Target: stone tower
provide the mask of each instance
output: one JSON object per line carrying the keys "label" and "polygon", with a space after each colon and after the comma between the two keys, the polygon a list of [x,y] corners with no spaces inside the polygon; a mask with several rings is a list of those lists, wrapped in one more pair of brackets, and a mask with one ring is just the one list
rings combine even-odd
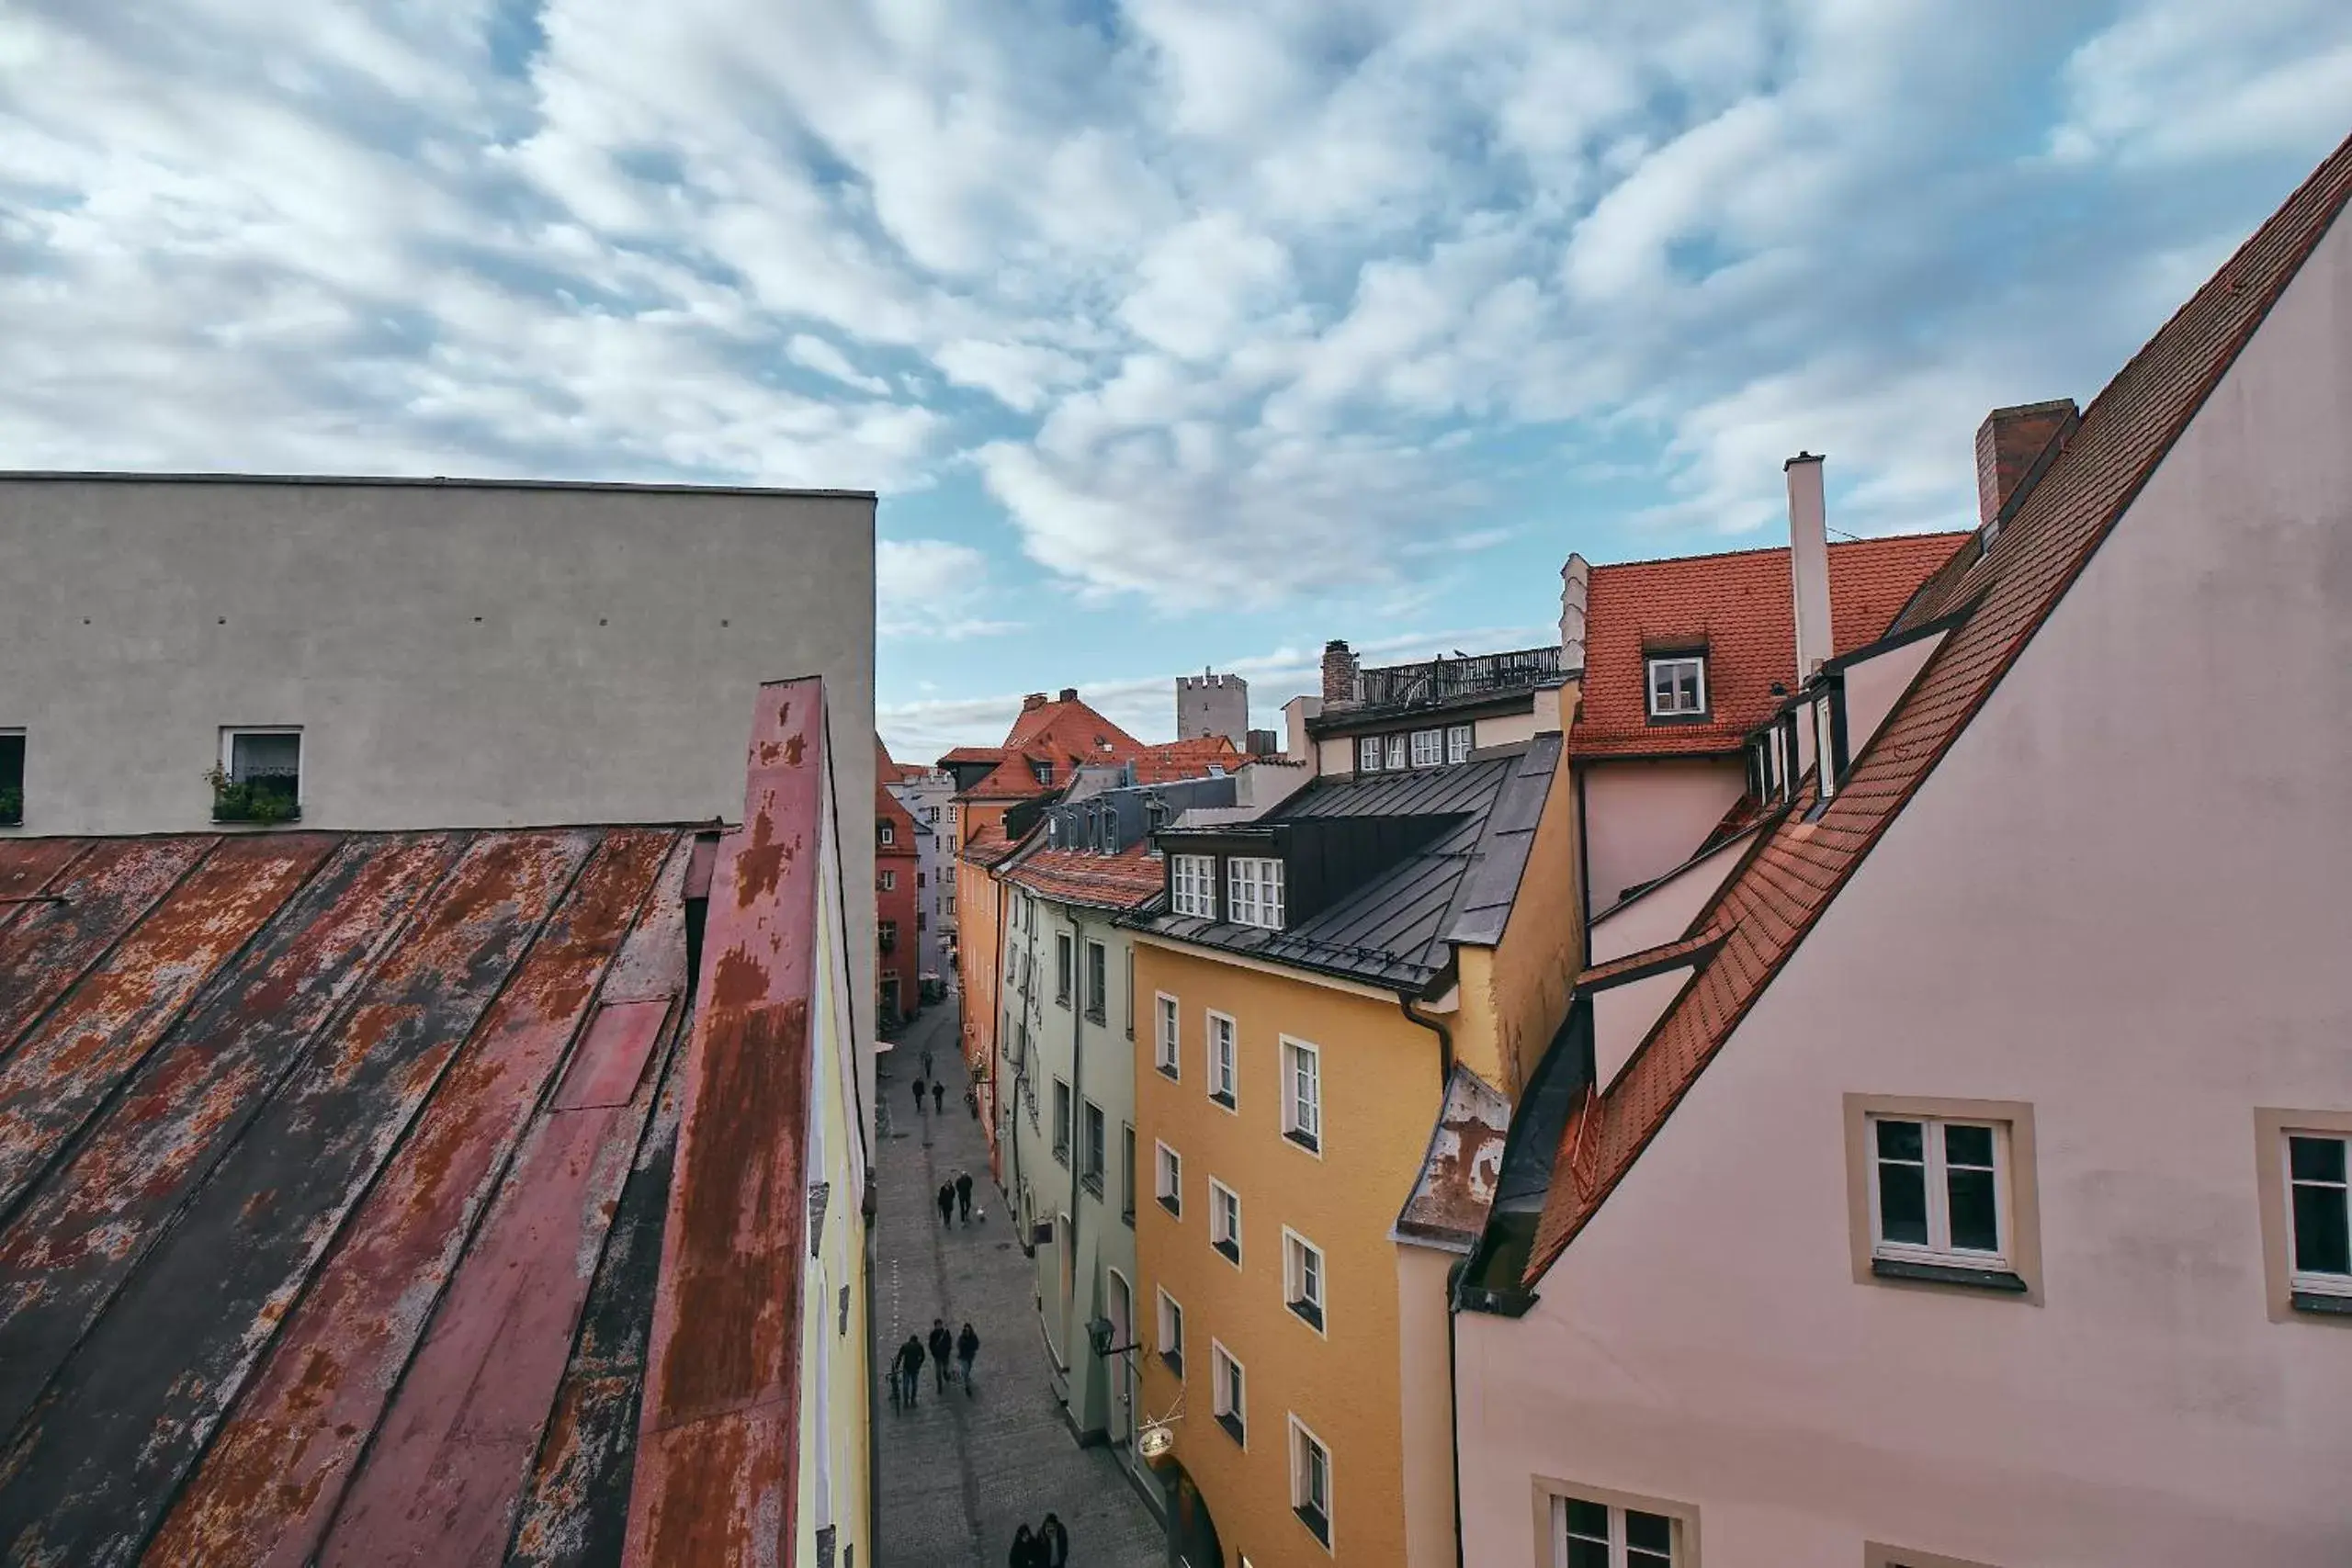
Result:
{"label": "stone tower", "polygon": [[1177,682],[1177,739],[1192,739],[1221,735],[1229,739],[1238,750],[1248,750],[1249,712],[1248,684],[1238,674],[1220,674],[1206,670],[1202,676],[1181,676]]}

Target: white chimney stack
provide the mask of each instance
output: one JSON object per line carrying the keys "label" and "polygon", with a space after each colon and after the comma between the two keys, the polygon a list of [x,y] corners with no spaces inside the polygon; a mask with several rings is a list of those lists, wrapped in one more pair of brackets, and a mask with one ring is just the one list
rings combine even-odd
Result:
{"label": "white chimney stack", "polygon": [[1579,671],[1584,668],[1589,598],[1589,563],[1578,553],[1572,553],[1562,568],[1563,587],[1561,600],[1560,632],[1562,650],[1561,667],[1564,671]]}
{"label": "white chimney stack", "polygon": [[1783,464],[1788,488],[1794,607],[1796,663],[1800,684],[1836,654],[1831,610],[1822,457],[1802,452]]}

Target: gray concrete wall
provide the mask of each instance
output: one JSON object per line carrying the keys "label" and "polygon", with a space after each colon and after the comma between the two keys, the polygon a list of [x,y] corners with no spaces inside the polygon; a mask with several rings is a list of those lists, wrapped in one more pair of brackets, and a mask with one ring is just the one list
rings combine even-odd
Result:
{"label": "gray concrete wall", "polygon": [[[825,678],[837,787],[848,802],[873,795],[874,497],[865,494],[641,487],[37,475],[0,475],[0,726],[28,736],[24,826],[0,831],[47,836],[196,830],[211,827],[204,773],[219,758],[223,726],[300,726],[304,825],[352,829],[741,818],[748,740],[759,682],[813,673]],[[842,843],[861,998],[874,995],[872,836],[857,833]]]}

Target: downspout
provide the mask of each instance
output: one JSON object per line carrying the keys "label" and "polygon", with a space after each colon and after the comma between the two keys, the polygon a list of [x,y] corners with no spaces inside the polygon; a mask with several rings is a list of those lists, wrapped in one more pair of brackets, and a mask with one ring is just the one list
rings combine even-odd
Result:
{"label": "downspout", "polygon": [[1449,1438],[1452,1459],[1453,1519],[1455,1548],[1455,1568],[1465,1568],[1462,1505],[1459,1398],[1458,1393],[1458,1292],[1460,1282],[1470,1260],[1464,1258],[1449,1269],[1447,1282],[1449,1406]]}
{"label": "downspout", "polygon": [[1409,995],[1399,994],[1398,1000],[1401,1011],[1408,1021],[1431,1032],[1437,1036],[1441,1051],[1440,1110],[1442,1113],[1443,1095],[1450,1087],[1454,1063],[1454,1053],[1450,1032],[1444,1024],[1416,1010],[1413,999]]}
{"label": "downspout", "polygon": [[[1078,1269],[1082,1208],[1080,1196],[1084,1117],[1082,1027],[1085,998],[1084,940],[1080,917],[1073,907],[1069,916],[1072,935],[1071,1009],[1072,1012],[1072,1119],[1069,1194],[1071,1226],[1068,1241],[1071,1299],[1062,1303],[1062,1342],[1071,1352],[1065,1361],[1066,1370],[1076,1365],[1075,1347],[1069,1333],[1071,1306],[1080,1290]],[[1073,1393],[1079,1382],[1066,1371]],[[1078,1420],[1084,1421],[1082,1409]]]}

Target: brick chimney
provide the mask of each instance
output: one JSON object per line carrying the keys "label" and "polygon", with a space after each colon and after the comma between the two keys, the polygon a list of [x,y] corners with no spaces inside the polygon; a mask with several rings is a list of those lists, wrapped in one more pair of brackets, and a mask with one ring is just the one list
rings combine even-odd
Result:
{"label": "brick chimney", "polygon": [[1981,424],[1976,436],[1975,452],[1981,523],[1990,525],[2017,491],[2052,440],[2073,427],[2079,412],[2072,398],[1993,410]]}
{"label": "brick chimney", "polygon": [[1031,712],[1045,705],[1047,700],[1046,693],[1032,693],[1024,695],[1023,701],[1023,713]]}
{"label": "brick chimney", "polygon": [[1826,527],[1823,457],[1802,451],[1784,464],[1789,498],[1797,672],[1800,683],[1811,677],[1824,661],[1835,656]]}
{"label": "brick chimney", "polygon": [[1073,686],[1060,689],[1057,701],[1066,704],[1077,703],[1079,696],[1079,690]]}
{"label": "brick chimney", "polygon": [[1334,639],[1327,643],[1322,659],[1322,699],[1326,707],[1346,705],[1354,702],[1359,663],[1343,639]]}

